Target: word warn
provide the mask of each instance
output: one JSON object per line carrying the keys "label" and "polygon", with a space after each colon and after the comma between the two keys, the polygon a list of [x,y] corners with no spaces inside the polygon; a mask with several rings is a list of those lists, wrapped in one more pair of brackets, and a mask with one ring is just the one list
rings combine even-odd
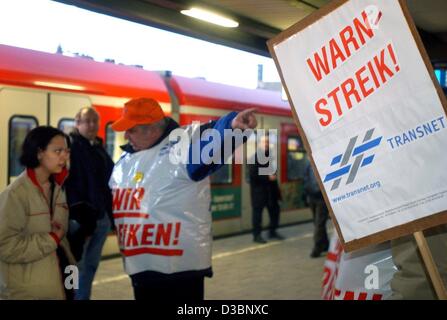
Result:
{"label": "word warn", "polygon": [[360,18],[355,18],[352,23],[340,31],[337,38],[332,38],[327,44],[322,47],[320,51],[314,53],[312,58],[307,58],[307,64],[318,83],[325,76],[327,76],[334,70],[346,61],[354,53],[361,49],[367,42],[369,40],[373,38],[375,34],[369,23],[367,14],[363,11]]}

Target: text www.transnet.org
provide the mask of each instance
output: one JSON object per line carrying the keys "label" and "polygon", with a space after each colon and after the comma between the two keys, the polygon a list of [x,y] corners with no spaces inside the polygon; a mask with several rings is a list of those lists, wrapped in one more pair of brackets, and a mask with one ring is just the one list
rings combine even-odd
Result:
{"label": "text www.transnet.org", "polygon": [[357,189],[346,193],[340,196],[331,199],[333,203],[338,203],[348,199],[359,195],[363,193],[371,190],[380,188],[381,186],[380,180],[376,182],[372,183],[363,187]]}

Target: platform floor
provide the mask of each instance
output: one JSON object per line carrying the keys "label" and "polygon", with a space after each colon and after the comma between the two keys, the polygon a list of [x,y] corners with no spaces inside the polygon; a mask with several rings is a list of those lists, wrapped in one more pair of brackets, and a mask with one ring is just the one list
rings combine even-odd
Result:
{"label": "platform floor", "polygon": [[[263,245],[252,242],[252,236],[248,234],[223,239],[215,240],[213,244],[213,263],[214,277],[205,279],[205,298],[211,300],[265,300],[287,300],[320,299],[321,282],[323,273],[324,256],[313,260],[309,256],[312,246],[312,231],[314,226],[310,223],[280,228],[279,233],[287,238],[282,241],[270,241]],[[124,274],[121,257],[102,261],[93,286],[92,299],[110,300],[133,299],[133,295],[129,277]]]}

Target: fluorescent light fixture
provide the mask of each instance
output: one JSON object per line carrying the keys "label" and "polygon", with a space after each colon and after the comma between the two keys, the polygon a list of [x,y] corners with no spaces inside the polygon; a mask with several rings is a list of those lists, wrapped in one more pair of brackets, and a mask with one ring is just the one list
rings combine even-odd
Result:
{"label": "fluorescent light fixture", "polygon": [[80,86],[76,85],[65,84],[59,83],[47,82],[39,81],[35,81],[34,84],[38,86],[52,87],[56,88],[72,90],[83,91],[85,90],[85,87]]}
{"label": "fluorescent light fixture", "polygon": [[224,17],[215,13],[205,10],[197,8],[192,8],[188,10],[182,10],[181,13],[185,15],[211,23],[224,27],[231,28],[235,28],[239,26],[239,23],[233,20]]}

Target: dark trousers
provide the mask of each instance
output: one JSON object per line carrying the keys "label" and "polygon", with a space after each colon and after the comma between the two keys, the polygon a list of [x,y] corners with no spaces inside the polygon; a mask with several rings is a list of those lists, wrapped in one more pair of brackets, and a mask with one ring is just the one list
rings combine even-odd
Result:
{"label": "dark trousers", "polygon": [[321,198],[310,198],[309,204],[313,215],[314,229],[314,248],[321,251],[328,249],[329,243],[328,237],[326,229],[326,222],[328,219],[328,209],[323,199]]}
{"label": "dark trousers", "polygon": [[178,279],[165,279],[158,281],[149,281],[141,285],[134,285],[133,287],[135,300],[176,301],[204,301],[204,277],[190,277],[192,278]]}
{"label": "dark trousers", "polygon": [[[269,215],[270,221],[269,229],[271,234],[275,233],[279,223],[280,208],[277,202],[272,204],[268,204],[267,207]],[[265,206],[257,206],[253,208],[252,214],[253,236],[255,237],[261,234],[262,228],[262,213]]]}

